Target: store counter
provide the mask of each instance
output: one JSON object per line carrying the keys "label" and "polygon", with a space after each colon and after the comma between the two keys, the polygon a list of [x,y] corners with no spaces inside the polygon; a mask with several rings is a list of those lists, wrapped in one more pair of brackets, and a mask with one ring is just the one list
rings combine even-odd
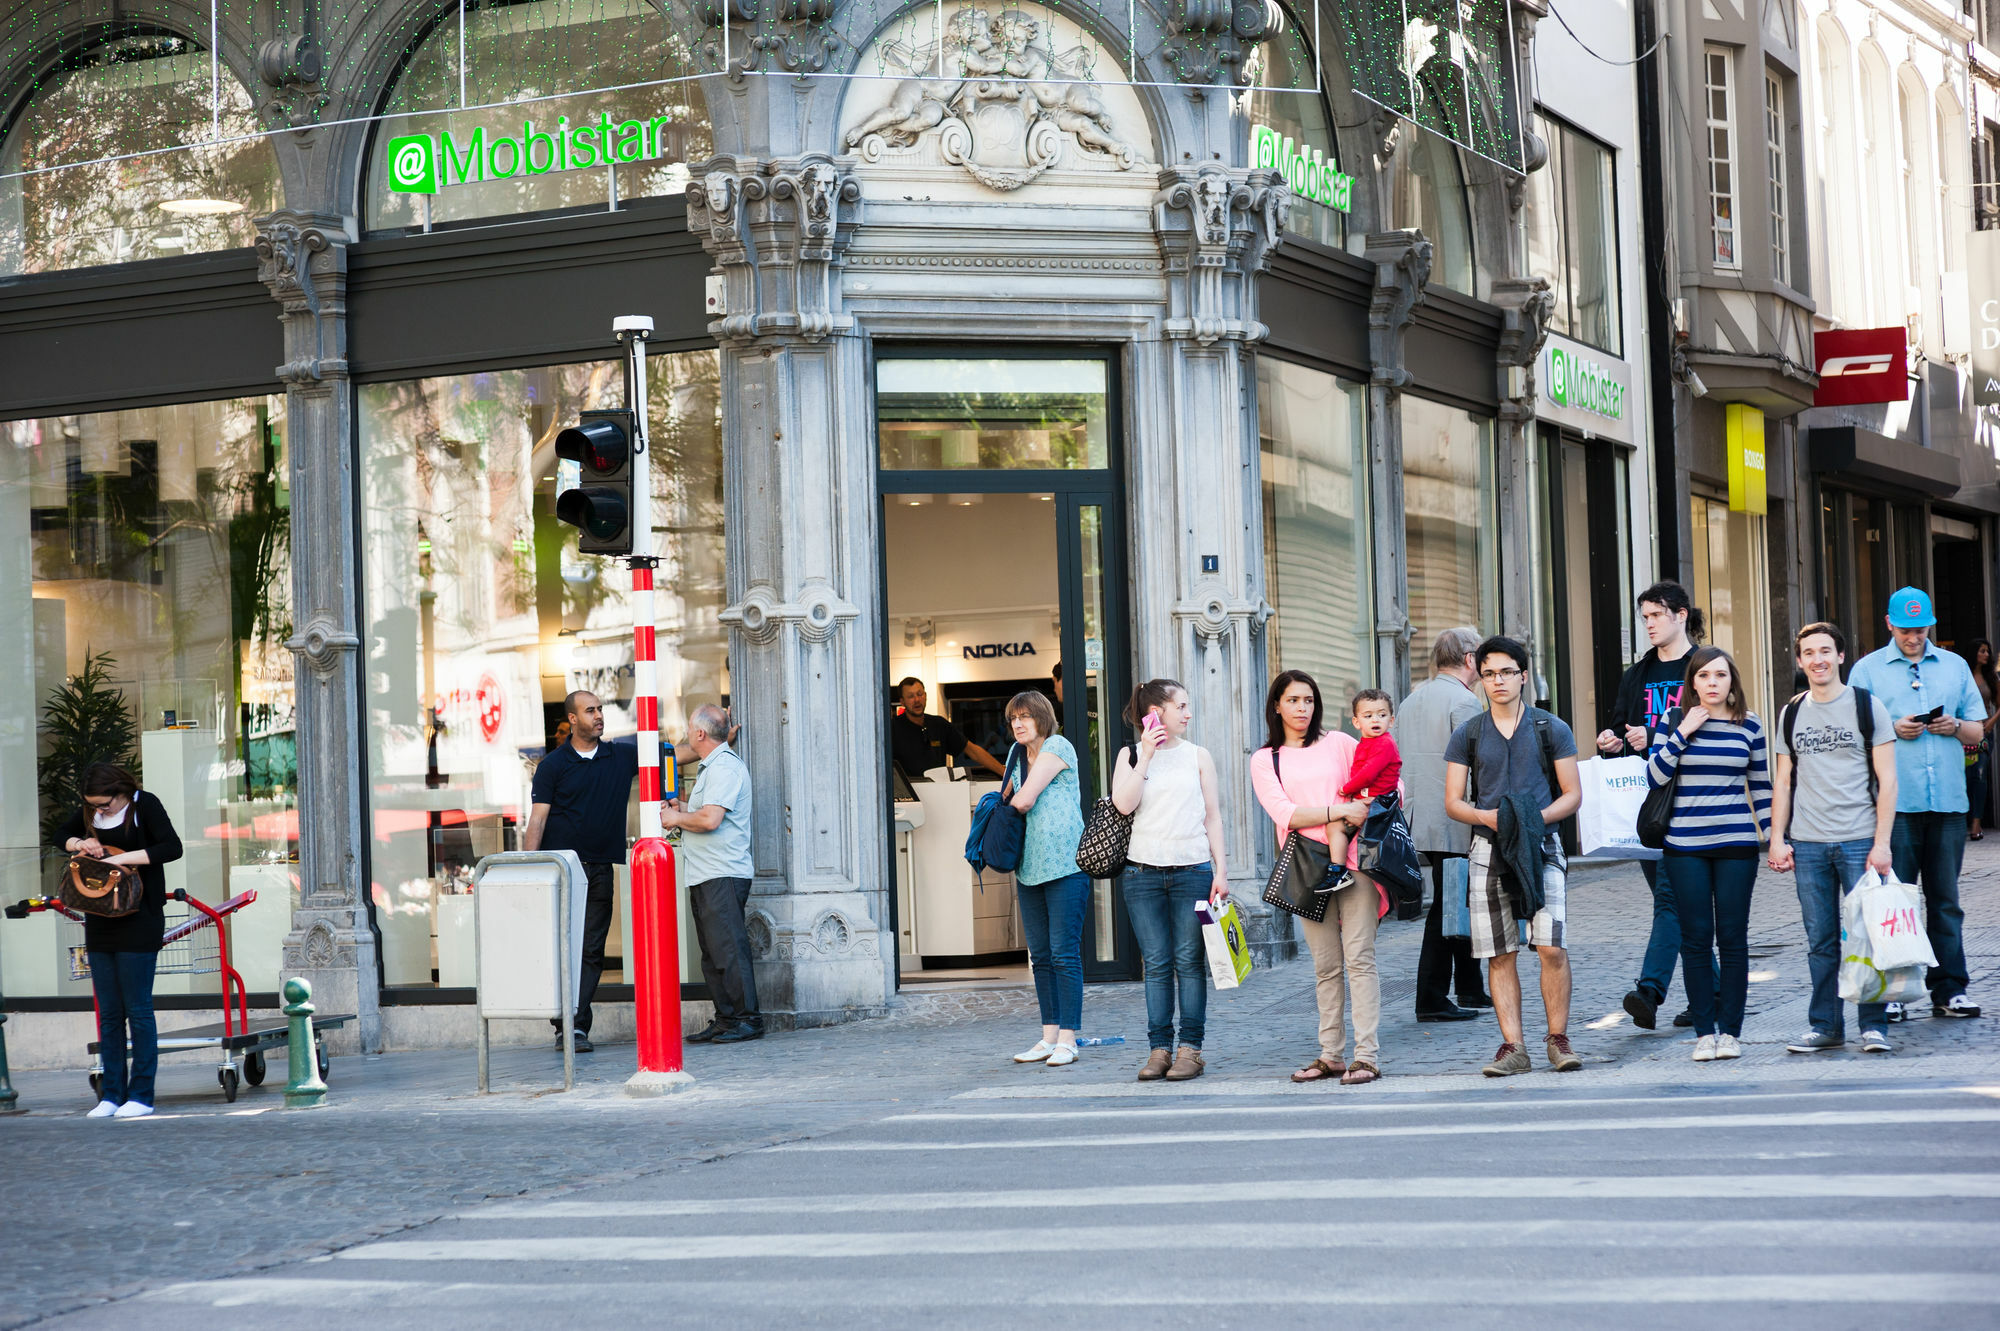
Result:
{"label": "store counter", "polygon": [[973,809],[981,797],[998,789],[998,779],[986,774],[983,779],[950,782],[942,779],[912,783],[918,806],[907,819],[898,803],[898,879],[904,913],[899,944],[905,956],[956,959],[1018,951],[1023,948],[1013,875],[989,869],[977,876],[963,857]]}

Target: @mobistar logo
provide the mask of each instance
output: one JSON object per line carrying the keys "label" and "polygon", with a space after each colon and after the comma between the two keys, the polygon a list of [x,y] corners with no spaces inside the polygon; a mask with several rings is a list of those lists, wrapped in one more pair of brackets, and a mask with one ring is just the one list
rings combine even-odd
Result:
{"label": "@mobistar logo", "polygon": [[1825,362],[1819,372],[1822,378],[1874,375],[1888,372],[1896,357],[1892,352],[1867,355],[1832,357]]}
{"label": "@mobistar logo", "polygon": [[438,175],[435,142],[431,136],[419,134],[392,139],[387,146],[388,173],[391,191],[398,192],[437,193]]}
{"label": "@mobistar logo", "polygon": [[395,137],[387,143],[387,177],[391,192],[434,194],[447,187],[635,162],[666,156],[684,162],[688,127],[674,115],[617,121],[607,112],[573,125],[567,116],[558,116],[553,125],[538,131],[533,120],[523,120],[518,136],[480,125],[466,133],[447,130],[438,135],[422,134]]}
{"label": "@mobistar logo", "polygon": [[1551,346],[1548,351],[1547,392],[1552,403],[1617,420],[1622,419],[1626,387],[1612,378],[1604,366],[1557,346]]}

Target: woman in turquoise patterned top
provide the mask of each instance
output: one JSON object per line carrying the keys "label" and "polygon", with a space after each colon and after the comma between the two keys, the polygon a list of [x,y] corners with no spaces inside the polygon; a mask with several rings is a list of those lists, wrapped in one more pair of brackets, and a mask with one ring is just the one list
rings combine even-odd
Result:
{"label": "woman in turquoise patterned top", "polygon": [[1015,694],[1005,710],[1015,741],[1006,763],[1010,778],[1018,781],[1010,803],[1026,817],[1022,858],[1016,870],[1017,893],[1042,1020],[1042,1038],[1034,1047],[1014,1056],[1016,1061],[1058,1067],[1075,1062],[1083,992],[1081,945],[1091,881],[1079,869],[1075,859],[1084,824],[1075,750],[1057,731],[1053,704],[1038,691]]}

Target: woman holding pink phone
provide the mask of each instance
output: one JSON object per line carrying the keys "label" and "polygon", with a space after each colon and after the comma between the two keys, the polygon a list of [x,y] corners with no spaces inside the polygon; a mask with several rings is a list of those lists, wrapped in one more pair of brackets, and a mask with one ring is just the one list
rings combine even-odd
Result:
{"label": "woman holding pink phone", "polygon": [[[1202,1075],[1208,971],[1196,904],[1205,899],[1218,904],[1229,896],[1216,767],[1208,751],[1184,739],[1192,716],[1188,692],[1178,681],[1157,678],[1137,686],[1123,718],[1140,732],[1138,743],[1121,751],[1115,761],[1110,793],[1116,807],[1133,818],[1123,885],[1128,914],[1143,957],[1150,1054],[1137,1079],[1183,1081]],[[1179,1003],[1179,1041],[1176,1049],[1174,1021],[1177,992]]]}

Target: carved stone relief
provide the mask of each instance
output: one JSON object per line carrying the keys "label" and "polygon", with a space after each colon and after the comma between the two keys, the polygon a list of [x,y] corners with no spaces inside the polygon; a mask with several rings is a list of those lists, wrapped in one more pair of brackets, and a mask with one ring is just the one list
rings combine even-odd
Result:
{"label": "carved stone relief", "polygon": [[941,36],[934,7],[915,7],[864,51],[858,70],[889,76],[854,80],[842,113],[842,141],[865,165],[894,172],[899,182],[930,177],[1005,193],[1021,189],[1051,173],[1117,176],[1149,163],[1153,155],[1149,122],[1112,53],[1074,23],[1037,4],[1022,3],[1001,10],[962,4],[946,12]]}

